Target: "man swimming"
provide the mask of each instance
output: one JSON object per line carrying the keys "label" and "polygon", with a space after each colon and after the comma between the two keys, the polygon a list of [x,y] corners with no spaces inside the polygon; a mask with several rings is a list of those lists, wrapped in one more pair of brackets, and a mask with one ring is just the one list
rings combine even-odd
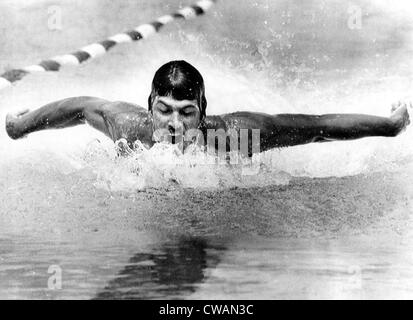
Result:
{"label": "man swimming", "polygon": [[184,140],[190,132],[195,130],[206,134],[208,130],[246,130],[259,129],[259,152],[279,147],[291,146],[315,142],[321,142],[337,140],[348,140],[374,136],[395,137],[410,123],[406,104],[402,103],[393,106],[391,117],[386,117],[358,114],[327,114],[323,115],[283,114],[273,115],[251,112],[240,112],[211,116],[206,115],[207,103],[203,78],[197,69],[185,61],[171,61],[160,67],[153,78],[151,94],[148,99],[148,110],[134,104],[125,102],[113,102],[93,97],[75,97],[53,102],[33,111],[25,110],[14,115],[8,114],[6,118],[6,129],[9,136],[14,139],[18,139],[38,130],[63,128],[87,123],[111,138],[115,142],[125,138],[128,147],[133,148],[134,142],[138,140],[148,147],[163,139],[156,133],[162,132],[172,143]]}

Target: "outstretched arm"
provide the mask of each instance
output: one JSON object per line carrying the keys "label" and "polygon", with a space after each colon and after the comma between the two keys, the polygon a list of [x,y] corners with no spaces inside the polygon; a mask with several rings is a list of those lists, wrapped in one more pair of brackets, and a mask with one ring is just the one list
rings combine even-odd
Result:
{"label": "outstretched arm", "polygon": [[102,111],[103,106],[109,103],[107,100],[91,97],[74,97],[50,103],[36,110],[32,111],[27,110],[20,112],[16,115],[8,114],[6,118],[6,129],[9,136],[14,139],[19,139],[33,132],[41,130],[62,128],[69,127],[85,123],[87,121],[90,125],[109,136],[110,134],[104,119]]}
{"label": "outstretched arm", "polygon": [[291,146],[316,142],[322,142],[338,140],[349,140],[375,136],[379,136],[392,137],[397,135],[410,123],[406,104],[399,103],[398,105],[393,106],[391,117],[382,117],[360,114],[331,114],[321,115],[287,114],[271,115],[242,112],[223,116],[224,121],[231,127],[231,123],[236,123],[237,129],[260,129],[260,150],[263,151],[273,148]]}

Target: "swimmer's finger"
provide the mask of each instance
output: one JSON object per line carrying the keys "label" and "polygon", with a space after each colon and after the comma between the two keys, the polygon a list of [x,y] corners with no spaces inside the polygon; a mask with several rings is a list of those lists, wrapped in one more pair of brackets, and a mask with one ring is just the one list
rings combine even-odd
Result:
{"label": "swimmer's finger", "polygon": [[133,152],[131,148],[129,146],[126,139],[122,138],[115,142],[118,153],[124,156],[130,155],[134,153]]}
{"label": "swimmer's finger", "polygon": [[398,107],[398,103],[396,102],[394,103],[392,103],[391,106],[391,112],[394,112]]}
{"label": "swimmer's finger", "polygon": [[18,118],[26,114],[31,111],[28,109],[24,109],[22,110],[21,110],[15,113],[8,113],[7,116],[8,119],[17,118]]}
{"label": "swimmer's finger", "polygon": [[23,115],[28,113],[29,112],[31,111],[27,108],[22,110],[21,110],[16,113],[16,116],[19,117]]}
{"label": "swimmer's finger", "polygon": [[17,117],[9,113],[9,114],[6,115],[6,131],[10,138],[15,139],[19,139],[24,137],[26,136],[22,134],[18,128],[17,124],[18,120]]}
{"label": "swimmer's finger", "polygon": [[406,107],[405,108],[409,107],[413,108],[413,106],[412,102],[403,101],[399,100],[399,101],[392,104],[391,112],[393,113],[393,112],[402,107]]}

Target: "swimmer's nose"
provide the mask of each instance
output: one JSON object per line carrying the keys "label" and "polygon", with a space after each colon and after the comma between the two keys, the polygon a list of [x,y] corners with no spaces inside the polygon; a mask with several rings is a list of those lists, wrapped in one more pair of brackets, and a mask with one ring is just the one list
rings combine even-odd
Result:
{"label": "swimmer's nose", "polygon": [[174,126],[170,125],[168,125],[168,129],[170,134],[173,135],[176,133],[176,130]]}
{"label": "swimmer's nose", "polygon": [[182,126],[177,127],[172,125],[169,125],[168,128],[169,134],[172,135],[181,135],[183,134],[183,130]]}
{"label": "swimmer's nose", "polygon": [[180,120],[177,115],[175,115],[168,124],[168,129],[170,134],[173,135],[178,134],[182,134],[183,128],[183,124]]}

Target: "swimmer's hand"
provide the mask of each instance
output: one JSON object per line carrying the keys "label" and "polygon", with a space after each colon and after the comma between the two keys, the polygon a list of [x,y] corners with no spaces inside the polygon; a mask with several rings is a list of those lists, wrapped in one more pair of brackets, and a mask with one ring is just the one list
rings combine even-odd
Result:
{"label": "swimmer's hand", "polygon": [[21,127],[20,122],[21,118],[30,111],[29,109],[25,109],[25,110],[20,111],[15,114],[7,114],[6,119],[6,131],[10,138],[15,139],[19,139],[25,137],[25,136]]}
{"label": "swimmer's hand", "polygon": [[119,156],[129,156],[133,155],[133,151],[129,146],[127,141],[125,138],[121,138],[115,142],[115,147],[117,152]]}
{"label": "swimmer's hand", "polygon": [[407,110],[407,107],[413,108],[413,104],[410,102],[405,102],[399,101],[399,102],[392,104],[392,110],[391,108],[392,113],[390,117],[390,118],[393,122],[395,126],[395,130],[396,130],[394,134],[395,136],[404,131],[406,128],[410,123],[409,114]]}

